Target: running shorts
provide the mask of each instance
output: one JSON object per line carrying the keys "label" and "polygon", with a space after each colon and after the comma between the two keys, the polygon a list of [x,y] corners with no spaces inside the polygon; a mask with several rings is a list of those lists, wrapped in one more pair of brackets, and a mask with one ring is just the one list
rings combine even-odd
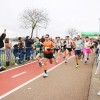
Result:
{"label": "running shorts", "polygon": [[76,55],[80,56],[81,54],[81,50],[75,50],[75,55]]}
{"label": "running shorts", "polygon": [[51,59],[53,58],[53,53],[48,54],[44,53],[44,58]]}

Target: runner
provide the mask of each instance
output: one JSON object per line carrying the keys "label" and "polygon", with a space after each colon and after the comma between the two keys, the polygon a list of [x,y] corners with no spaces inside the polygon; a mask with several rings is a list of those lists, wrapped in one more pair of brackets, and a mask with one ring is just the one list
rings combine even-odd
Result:
{"label": "runner", "polygon": [[36,37],[36,41],[33,46],[33,47],[36,51],[36,60],[38,60],[40,68],[42,65],[43,65],[41,60],[40,57],[40,46],[41,44],[38,37]]}
{"label": "runner", "polygon": [[43,43],[44,49],[44,75],[42,76],[47,77],[48,76],[47,71],[47,65],[48,59],[51,64],[52,64],[53,53],[52,50],[55,46],[53,42],[49,40],[49,35],[47,33],[45,36],[45,42]]}
{"label": "runner", "polygon": [[61,44],[60,37],[57,37],[56,41],[55,42],[55,50],[54,48],[55,53],[54,58],[55,58],[57,63],[58,63],[58,59],[60,55],[61,48]]}
{"label": "runner", "polygon": [[75,47],[74,45],[75,49],[75,55],[76,65],[76,69],[79,65],[78,60],[80,60],[81,56],[82,45],[82,41],[80,40],[80,36],[78,35],[76,40],[75,41]]}
{"label": "runner", "polygon": [[65,43],[66,41],[63,39],[61,39],[61,53],[63,57],[64,59],[65,57],[66,46]]}
{"label": "runner", "polygon": [[64,44],[65,57],[65,63],[67,63],[67,59],[68,59],[70,55],[71,57],[72,47],[72,42],[69,36],[66,36],[66,40],[64,41],[65,45]]}
{"label": "runner", "polygon": [[84,56],[85,64],[87,64],[87,60],[89,60],[89,55],[91,52],[91,48],[90,50],[91,44],[89,38],[90,37],[86,37],[84,42],[84,46],[83,50]]}
{"label": "runner", "polygon": [[82,48],[81,49],[81,53],[80,58],[81,62],[82,62],[84,58],[83,49],[84,42],[82,38],[81,39],[80,35],[78,35],[76,36],[80,39]]}

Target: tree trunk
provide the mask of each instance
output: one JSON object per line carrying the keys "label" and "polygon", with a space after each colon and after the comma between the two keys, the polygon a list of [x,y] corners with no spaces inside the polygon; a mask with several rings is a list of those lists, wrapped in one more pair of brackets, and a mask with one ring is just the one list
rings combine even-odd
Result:
{"label": "tree trunk", "polygon": [[31,38],[33,37],[33,30],[34,30],[32,26]]}
{"label": "tree trunk", "polygon": [[32,27],[31,38],[33,37],[33,32],[36,26],[36,22],[34,26],[32,24]]}

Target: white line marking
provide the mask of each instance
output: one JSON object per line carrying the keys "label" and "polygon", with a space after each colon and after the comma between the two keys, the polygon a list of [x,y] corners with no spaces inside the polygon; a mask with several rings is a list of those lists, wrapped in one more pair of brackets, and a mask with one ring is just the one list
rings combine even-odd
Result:
{"label": "white line marking", "polygon": [[[5,97],[19,89],[30,83],[35,80],[41,77],[42,75],[43,77],[43,73],[34,78],[30,80],[19,86],[9,92],[8,92],[5,94],[1,96],[0,95],[0,99],[4,98]],[[64,61],[54,67],[48,70],[48,72],[49,72],[56,68],[60,65],[64,63],[66,61]],[[74,57],[73,55],[72,57],[68,58],[70,59]]]}
{"label": "white line marking", "polygon": [[20,73],[16,75],[12,76],[12,78],[15,78],[26,73],[27,72],[24,72]]}

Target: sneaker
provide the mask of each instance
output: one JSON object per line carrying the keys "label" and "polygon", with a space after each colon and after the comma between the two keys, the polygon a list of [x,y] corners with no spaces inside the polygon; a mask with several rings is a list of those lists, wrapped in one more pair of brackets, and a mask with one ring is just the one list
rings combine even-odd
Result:
{"label": "sneaker", "polygon": [[78,66],[80,65],[76,65],[76,68],[80,67]]}
{"label": "sneaker", "polygon": [[68,63],[67,59],[66,61],[65,59],[65,63]]}
{"label": "sneaker", "polygon": [[58,60],[56,60],[56,63],[58,63]]}
{"label": "sneaker", "polygon": [[42,62],[39,62],[39,66],[41,67],[42,66]]}
{"label": "sneaker", "polygon": [[19,57],[16,57],[16,60],[19,60]]}
{"label": "sneaker", "polygon": [[81,63],[83,61],[81,58]]}
{"label": "sneaker", "polygon": [[43,74],[44,77],[48,77],[48,74],[44,72],[44,76]]}
{"label": "sneaker", "polygon": [[86,59],[89,60],[89,58]]}
{"label": "sneaker", "polygon": [[100,90],[97,95],[100,96]]}
{"label": "sneaker", "polygon": [[85,61],[85,64],[87,64],[87,61]]}
{"label": "sneaker", "polygon": [[57,56],[53,55],[53,58],[56,59],[56,57]]}
{"label": "sneaker", "polygon": [[18,65],[16,62],[15,65]]}
{"label": "sneaker", "polygon": [[1,71],[3,68],[5,71],[6,67],[2,66],[0,66]]}

